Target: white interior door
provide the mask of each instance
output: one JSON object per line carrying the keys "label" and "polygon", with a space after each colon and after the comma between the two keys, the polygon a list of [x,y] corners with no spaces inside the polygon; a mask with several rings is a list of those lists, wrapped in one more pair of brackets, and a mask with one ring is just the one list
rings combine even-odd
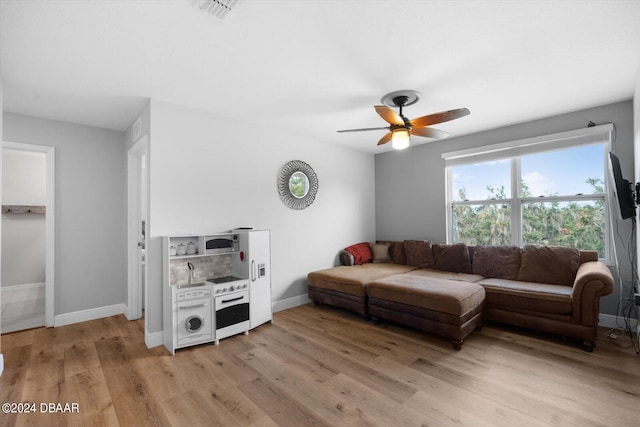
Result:
{"label": "white interior door", "polygon": [[128,286],[127,319],[132,320],[141,318],[143,314],[146,282],[146,264],[145,260],[148,256],[148,220],[147,216],[148,208],[148,137],[145,135],[128,151],[128,224],[127,232],[128,276]]}

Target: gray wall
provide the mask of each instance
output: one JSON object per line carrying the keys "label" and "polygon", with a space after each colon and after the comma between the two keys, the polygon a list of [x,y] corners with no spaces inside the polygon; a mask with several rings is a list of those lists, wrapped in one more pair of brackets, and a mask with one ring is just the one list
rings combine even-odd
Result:
{"label": "gray wall", "polygon": [[[634,172],[633,123],[633,104],[631,100],[510,126],[470,135],[459,136],[402,150],[375,155],[376,223],[376,238],[382,240],[425,239],[437,242],[446,242],[445,178],[444,161],[441,157],[442,153],[583,128],[591,121],[597,124],[614,123],[616,128],[615,152],[621,160],[624,177],[632,178]],[[619,289],[616,285],[613,294],[601,299],[601,312],[616,315]],[[620,270],[625,281],[630,280],[630,265],[627,258],[620,259]],[[620,235],[628,237],[631,230],[630,221],[618,221]],[[624,254],[624,248],[617,242],[618,254]],[[473,119],[473,114],[467,119]],[[616,270],[612,267],[615,276]]]}
{"label": "gray wall", "polygon": [[124,149],[124,132],[114,131],[4,112],[3,140],[7,141],[36,144],[55,147],[55,305],[54,314],[58,315],[116,304],[126,303],[126,267],[125,240],[126,234],[125,187],[126,171],[123,153]]}

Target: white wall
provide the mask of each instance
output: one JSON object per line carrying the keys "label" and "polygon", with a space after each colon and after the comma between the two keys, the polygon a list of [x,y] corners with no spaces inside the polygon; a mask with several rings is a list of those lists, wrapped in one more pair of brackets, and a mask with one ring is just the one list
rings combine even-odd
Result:
{"label": "white wall", "polygon": [[89,309],[126,303],[126,258],[125,254],[126,202],[124,147],[124,132],[114,131],[4,112],[3,140],[7,141],[36,144],[55,147],[55,219],[55,316]]}
{"label": "white wall", "polygon": [[[631,177],[633,173],[633,123],[632,100],[612,104],[469,135],[451,138],[410,148],[406,150],[375,155],[376,173],[376,238],[382,240],[425,239],[443,243],[446,239],[445,174],[442,153],[583,128],[591,121],[597,124],[614,123],[616,127],[615,149],[620,161],[624,177]],[[616,315],[620,287],[614,287],[614,293],[601,299],[601,312]],[[620,258],[620,269],[625,280],[629,280],[631,272],[627,257]],[[630,221],[618,221],[621,236],[629,236],[631,229]],[[618,254],[624,253],[623,247],[618,245]]]}
{"label": "white wall", "polygon": [[[2,286],[11,286],[24,284],[41,283],[45,281],[45,254],[46,231],[44,214],[2,214]],[[4,148],[2,159],[2,181],[3,185],[2,198],[2,205],[46,205],[46,154],[37,152],[29,152]]]}
{"label": "white wall", "polygon": [[[217,232],[239,227],[271,229],[273,301],[307,297],[306,274],[311,271],[336,265],[337,251],[354,242],[374,240],[374,160],[372,155],[333,146],[267,126],[255,126],[172,104],[150,100],[150,204],[149,221],[151,238],[149,264],[148,305],[145,315],[151,333],[162,329],[162,287],[160,237],[171,234]],[[295,159],[305,161],[313,167],[319,179],[319,190],[315,201],[309,208],[299,211],[292,210],[283,205],[278,195],[276,183],[280,169],[287,162]]]}
{"label": "white wall", "polygon": [[13,205],[46,205],[46,154],[39,152],[30,152],[7,148],[3,148],[3,184],[2,203]]}

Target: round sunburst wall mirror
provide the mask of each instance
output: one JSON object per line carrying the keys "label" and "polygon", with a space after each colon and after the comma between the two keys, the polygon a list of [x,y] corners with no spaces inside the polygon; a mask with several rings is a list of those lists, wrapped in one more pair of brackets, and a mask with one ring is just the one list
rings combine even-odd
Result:
{"label": "round sunburst wall mirror", "polygon": [[305,209],[313,203],[318,189],[318,181],[317,176],[311,166],[304,162],[299,160],[293,160],[284,165],[279,175],[277,185],[279,194],[282,201],[285,205],[292,209],[299,210]]}

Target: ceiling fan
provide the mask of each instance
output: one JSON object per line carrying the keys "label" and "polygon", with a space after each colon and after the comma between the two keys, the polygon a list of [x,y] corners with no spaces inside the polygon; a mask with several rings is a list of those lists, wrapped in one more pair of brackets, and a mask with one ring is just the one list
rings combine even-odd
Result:
{"label": "ceiling fan", "polygon": [[[380,130],[384,129],[389,130],[379,141],[377,145],[382,145],[391,141],[394,149],[403,149],[409,146],[410,139],[410,135],[414,135],[429,138],[443,138],[450,135],[446,132],[436,129],[427,126],[460,118],[470,114],[470,111],[466,108],[444,111],[420,117],[410,120],[403,115],[403,108],[414,104],[422,98],[419,92],[412,90],[402,90],[387,94],[381,100],[384,105],[380,105],[374,106],[377,113],[391,125],[383,127],[337,130],[338,133]],[[399,112],[397,113],[389,107],[394,106],[399,108]]]}

